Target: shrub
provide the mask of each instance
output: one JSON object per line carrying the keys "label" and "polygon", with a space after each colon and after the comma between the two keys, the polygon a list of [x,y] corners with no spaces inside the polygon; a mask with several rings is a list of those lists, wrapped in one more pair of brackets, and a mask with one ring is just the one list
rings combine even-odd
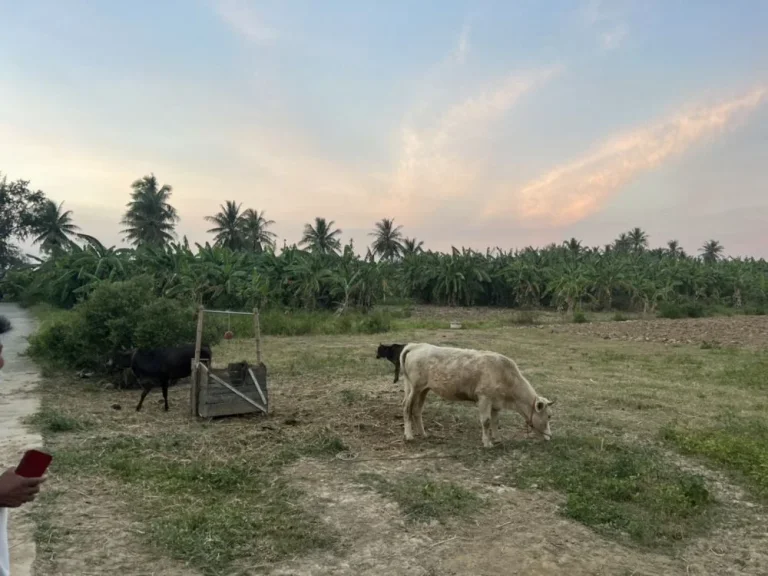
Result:
{"label": "shrub", "polygon": [[[39,331],[30,338],[30,354],[41,359],[73,368],[102,369],[111,352],[124,348],[165,346],[194,342],[196,333],[196,310],[191,306],[186,306],[178,301],[155,297],[150,279],[139,277],[125,282],[103,283],[96,287],[88,300],[78,304],[72,311],[59,314],[43,324]],[[210,345],[216,344],[224,333],[216,323],[208,323],[203,336],[203,343]]]}
{"label": "shrub", "polygon": [[627,321],[628,319],[629,318],[620,312],[616,312],[613,316],[613,320],[619,322]]}
{"label": "shrub", "polygon": [[657,312],[657,316],[661,318],[676,319],[683,318],[685,314],[681,307],[677,304],[672,302],[663,302],[659,307]]}
{"label": "shrub", "polygon": [[578,310],[574,312],[573,317],[573,322],[576,323],[585,323],[589,321],[583,311]]}

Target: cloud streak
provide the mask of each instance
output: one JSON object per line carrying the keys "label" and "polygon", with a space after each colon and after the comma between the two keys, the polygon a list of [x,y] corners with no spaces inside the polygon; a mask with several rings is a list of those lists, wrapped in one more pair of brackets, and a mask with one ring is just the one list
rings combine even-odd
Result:
{"label": "cloud streak", "polygon": [[504,117],[521,97],[546,81],[556,73],[555,68],[510,75],[478,95],[467,99],[449,108],[430,127],[418,128],[412,123],[407,123],[401,127],[398,161],[391,179],[390,194],[382,207],[412,216],[431,214],[437,204],[461,198],[477,190],[480,182],[484,181],[488,155],[484,153],[493,141],[493,130],[499,120]]}
{"label": "cloud streak", "polygon": [[273,43],[277,38],[277,32],[265,24],[262,17],[252,7],[246,0],[215,0],[214,8],[220,19],[245,38],[255,43],[264,45]]}
{"label": "cloud streak", "polygon": [[555,167],[543,176],[526,184],[517,191],[504,190],[484,211],[487,218],[513,217],[561,226],[573,223],[601,210],[622,188],[643,173],[653,170],[668,161],[681,155],[693,146],[733,125],[737,119],[758,107],[768,93],[763,86],[740,97],[716,105],[692,107],[653,125],[635,130],[608,140],[594,152],[572,162]]}

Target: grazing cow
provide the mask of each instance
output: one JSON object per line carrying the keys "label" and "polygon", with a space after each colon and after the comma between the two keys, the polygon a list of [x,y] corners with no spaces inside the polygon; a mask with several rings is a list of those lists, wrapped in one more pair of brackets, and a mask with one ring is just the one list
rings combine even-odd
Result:
{"label": "grazing cow", "polygon": [[401,344],[397,344],[387,345],[379,344],[376,356],[377,359],[384,358],[390,361],[395,367],[395,372],[394,383],[398,382],[400,370],[400,355],[405,345]]}
{"label": "grazing cow", "polygon": [[426,396],[430,390],[447,400],[476,402],[479,410],[482,429],[482,442],[485,447],[492,447],[498,435],[498,417],[500,409],[514,409],[524,417],[529,427],[547,440],[551,439],[549,407],[555,402],[538,395],[526,378],[522,375],[514,361],[503,355],[489,351],[436,346],[425,343],[410,343],[403,348],[400,360],[405,381],[404,390],[405,394],[403,411],[405,440],[413,440],[413,424],[419,433],[426,437],[422,420],[422,412]]}
{"label": "grazing cow", "polygon": [[[168,383],[191,375],[191,363],[195,354],[195,345],[191,344],[186,345],[147,349],[137,349],[117,353],[115,359],[108,362],[108,367],[115,366],[122,368],[130,368],[141,385],[143,389],[136,411],[140,411],[145,398],[153,386],[153,381],[161,385],[164,402],[164,410],[169,411],[168,398]],[[201,360],[211,360],[211,351],[209,347],[204,345],[201,349],[200,356]]]}

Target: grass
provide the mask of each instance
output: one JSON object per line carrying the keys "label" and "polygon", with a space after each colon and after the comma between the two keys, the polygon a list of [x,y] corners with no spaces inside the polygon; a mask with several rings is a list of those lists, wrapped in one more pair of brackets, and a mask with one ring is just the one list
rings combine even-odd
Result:
{"label": "grass", "polygon": [[[500,477],[507,484],[525,489],[551,489],[563,493],[566,499],[561,512],[567,517],[582,523],[607,536],[649,547],[666,547],[701,532],[707,525],[706,521],[715,503],[702,477],[682,470],[664,459],[654,450],[591,437],[566,436],[557,438],[543,446],[521,443],[517,445],[514,458],[505,459]],[[484,457],[473,465],[485,466]]]}
{"label": "grass", "polygon": [[72,416],[51,408],[45,408],[37,413],[27,420],[27,424],[35,427],[44,434],[52,434],[85,430],[91,427],[92,423],[85,418]]}
{"label": "grass", "polygon": [[753,493],[763,500],[768,500],[768,424],[765,419],[747,418],[731,415],[715,426],[695,428],[670,425],[661,430],[661,437],[685,454],[703,457],[707,462],[721,469],[728,471],[750,488]]}
{"label": "grass", "polygon": [[[146,525],[146,540],[161,551],[189,563],[204,574],[219,574],[243,557],[258,558],[260,562],[273,562],[301,553],[333,546],[338,538],[334,531],[325,526],[317,515],[301,505],[302,492],[279,474],[283,466],[305,455],[320,457],[337,453],[345,448],[338,438],[321,436],[296,444],[283,444],[267,458],[222,460],[194,459],[196,440],[189,434],[172,434],[158,437],[137,437],[122,435],[92,438],[89,442],[53,451],[56,474],[65,477],[105,477],[121,487],[115,496],[132,502],[133,513],[139,515]],[[52,533],[59,529],[47,522],[43,532]]]}
{"label": "grass", "polygon": [[[530,538],[567,535],[572,525],[552,516],[550,503],[557,502],[564,517],[592,529],[600,538],[582,530],[574,541],[574,554],[586,557],[632,555],[631,565],[647,565],[649,572],[664,573],[658,557],[673,558],[695,538],[696,546],[739,549],[742,533],[716,530],[725,515],[738,515],[739,526],[757,526],[764,511],[768,397],[765,390],[766,354],[742,350],[607,340],[525,326],[531,317],[469,309],[443,310],[434,317],[417,308],[401,315],[391,306],[392,331],[384,337],[376,334],[266,335],[262,350],[269,370],[270,418],[242,417],[208,421],[188,417],[186,389],[171,389],[171,412],[163,413],[156,390],[146,399],[144,412],[110,410],[111,403],[135,404],[137,391],[90,389],[88,383],[51,374],[43,386],[43,410],[36,420],[54,457],[49,488],[58,496],[41,499],[38,540],[48,558],[82,557],[112,525],[95,524],[89,533],[72,519],[71,508],[85,506],[81,492],[88,495],[90,515],[128,518],[135,528],[119,543],[131,556],[130,576],[157,560],[177,559],[204,574],[228,574],[266,563],[294,573],[320,561],[328,572],[365,561],[387,564],[386,556],[401,554],[403,528],[400,520],[391,521],[393,501],[409,531],[426,530],[436,543],[456,537],[481,540],[512,517],[532,518]],[[495,350],[513,357],[539,393],[555,399],[552,442],[525,441],[518,414],[501,413],[502,445],[490,450],[482,449],[476,407],[443,401],[431,394],[423,412],[429,438],[402,443],[402,383],[392,384],[393,366],[374,356],[378,343],[422,341]],[[751,489],[761,504],[748,510],[715,501],[710,483],[682,463],[693,456]],[[235,328],[236,338],[213,349],[217,366],[256,355],[253,341],[243,338],[246,326]],[[452,547],[424,550],[425,558],[455,553]],[[359,499],[360,484],[384,498]],[[545,314],[535,314],[533,325],[554,322]],[[590,321],[610,320],[610,313],[590,313]],[[446,325],[455,316],[465,329],[449,330]],[[48,573],[76,573],[47,565]],[[98,571],[106,560],[94,559],[92,569]],[[470,546],[461,549],[469,557],[479,553]],[[517,488],[496,493],[500,484]],[[592,324],[578,329],[589,334]]]}
{"label": "grass", "polygon": [[444,523],[452,518],[467,516],[483,507],[485,503],[477,494],[453,482],[435,480],[420,474],[407,475],[393,479],[388,479],[377,473],[364,473],[357,476],[357,480],[365,486],[374,490],[383,496],[397,502],[401,510],[409,521],[427,523],[433,520]]}

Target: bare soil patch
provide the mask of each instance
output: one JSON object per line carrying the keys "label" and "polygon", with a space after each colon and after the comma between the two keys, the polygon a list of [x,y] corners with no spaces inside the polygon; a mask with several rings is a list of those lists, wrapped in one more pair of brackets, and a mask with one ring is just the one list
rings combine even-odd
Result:
{"label": "bare soil patch", "polygon": [[768,316],[745,316],[676,319],[661,319],[631,320],[620,322],[593,322],[581,324],[562,324],[551,327],[554,332],[614,340],[629,341],[658,342],[670,345],[681,344],[703,344],[715,346],[760,349],[768,349]]}

